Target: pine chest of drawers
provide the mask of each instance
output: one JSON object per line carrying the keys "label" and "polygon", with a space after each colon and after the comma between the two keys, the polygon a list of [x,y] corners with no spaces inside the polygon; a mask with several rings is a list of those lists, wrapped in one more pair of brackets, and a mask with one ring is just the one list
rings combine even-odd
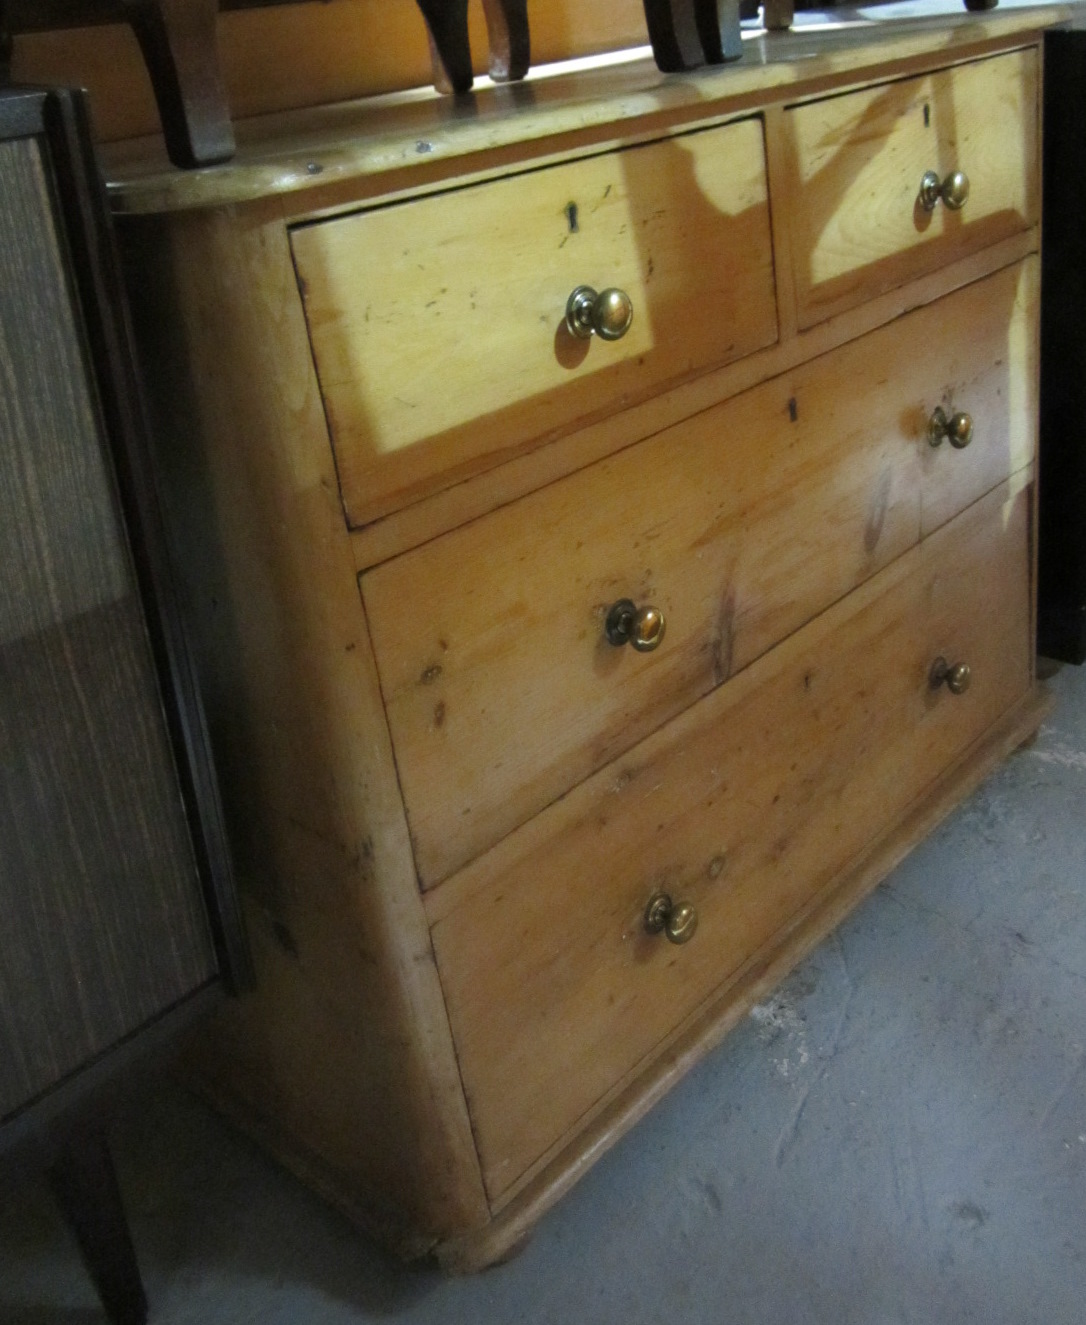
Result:
{"label": "pine chest of drawers", "polygon": [[481,94],[471,109],[410,98],[300,117],[226,169],[184,177],[121,169],[115,192],[177,539],[189,589],[259,971],[258,992],[227,1014],[194,1057],[208,1090],[298,1171],[397,1249],[468,1268],[501,1257],[594,1158],[724,1034],[994,763],[1034,730],[1046,706],[1033,670],[1041,31],[1062,12],[1037,10],[828,36],[753,40],[743,65],[695,78],[662,78],[642,61]]}

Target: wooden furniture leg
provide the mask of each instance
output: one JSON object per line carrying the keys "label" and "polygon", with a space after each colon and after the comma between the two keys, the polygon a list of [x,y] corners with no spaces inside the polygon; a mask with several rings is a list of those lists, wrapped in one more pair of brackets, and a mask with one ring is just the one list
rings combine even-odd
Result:
{"label": "wooden furniture leg", "polygon": [[0,85],[7,84],[10,80],[10,68],[12,52],[12,38],[6,0],[0,0]]}
{"label": "wooden furniture leg", "polygon": [[663,72],[676,72],[698,67],[703,61],[693,10],[693,0],[644,0],[646,21],[656,63]]}
{"label": "wooden furniture leg", "polygon": [[792,25],[794,18],[794,0],[764,0],[764,23],[767,30],[774,31],[781,31],[789,29]]}
{"label": "wooden furniture leg", "polygon": [[530,41],[527,8],[527,0],[483,0],[484,13],[487,25],[490,55],[489,72],[494,81],[514,81],[527,75],[530,63]]}
{"label": "wooden furniture leg", "polygon": [[77,1241],[84,1262],[99,1295],[103,1308],[113,1325],[144,1325],[147,1318],[147,1302],[112,1161],[103,1132],[95,1131],[71,1140],[48,1174],[54,1196]]}
{"label": "wooden furniture leg", "polygon": [[229,160],[235,152],[235,140],[218,60],[216,26],[219,0],[123,0],[126,17],[136,33],[150,76],[158,107],[169,156],[174,164],[187,168]]}
{"label": "wooden furniture leg", "polygon": [[426,22],[430,43],[435,85],[439,91],[465,92],[471,89],[473,74],[467,22],[467,0],[416,0]]}
{"label": "wooden furniture leg", "polygon": [[656,64],[663,72],[678,72],[739,58],[742,52],[738,0],[643,0],[647,25]]}
{"label": "wooden furniture leg", "polygon": [[739,0],[696,0],[696,18],[700,39],[707,63],[716,64],[738,59],[742,56],[742,44],[740,24]]}

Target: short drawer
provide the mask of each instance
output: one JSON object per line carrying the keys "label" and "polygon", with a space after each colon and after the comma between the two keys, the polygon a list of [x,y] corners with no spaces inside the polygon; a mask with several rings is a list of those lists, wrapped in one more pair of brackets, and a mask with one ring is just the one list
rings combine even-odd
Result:
{"label": "short drawer", "polygon": [[[1033,459],[1035,264],[1032,260],[953,295],[367,573],[362,585],[422,885],[434,885],[761,654],[915,543],[923,528],[932,528]],[[604,637],[608,607],[624,597],[664,612],[667,633],[654,653],[613,646]],[[948,415],[971,410],[974,436],[965,450],[928,445],[928,423],[937,405]]]}
{"label": "short drawer", "polygon": [[[801,328],[1036,224],[1039,214],[1038,55],[1032,48],[800,106],[785,113],[792,174],[790,184],[793,256],[799,324]],[[956,171],[964,172],[969,182],[968,198],[958,211],[939,200],[929,212],[920,201],[922,179],[930,170],[942,184]]]}
{"label": "short drawer", "polygon": [[[673,1029],[777,941],[775,937],[876,839],[888,832],[939,774],[1030,688],[1029,515],[1032,492],[1024,478],[997,490],[719,690],[534,819],[430,897],[434,944],[488,1191],[497,1200],[614,1088],[629,1078]],[[645,931],[645,905],[660,890],[695,907],[700,925],[681,948]],[[930,683],[933,661],[970,664],[973,682],[963,694]]]}
{"label": "short drawer", "polygon": [[[304,226],[292,231],[292,247],[349,521],[357,527],[579,424],[654,394],[662,386],[740,357],[775,341],[777,332],[762,123],[751,119]],[[566,299],[581,285],[625,290],[633,306],[633,320],[622,340],[576,339],[565,326]]]}

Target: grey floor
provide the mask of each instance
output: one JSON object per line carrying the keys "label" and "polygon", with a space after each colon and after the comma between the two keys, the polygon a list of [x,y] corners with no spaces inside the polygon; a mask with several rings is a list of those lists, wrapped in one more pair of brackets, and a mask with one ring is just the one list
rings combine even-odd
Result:
{"label": "grey floor", "polygon": [[[519,1260],[469,1280],[444,1280],[434,1269],[394,1267],[330,1211],[166,1079],[153,1081],[114,1141],[155,1323],[199,1325],[500,1322],[828,1325],[1083,1324],[1086,1309],[1086,669],[1063,668],[1050,681],[1060,703],[1036,745],[1015,755],[762,1006],[547,1217]],[[0,1192],[0,1320],[6,1325],[90,1325],[101,1318],[70,1243],[40,1187],[10,1185]]]}

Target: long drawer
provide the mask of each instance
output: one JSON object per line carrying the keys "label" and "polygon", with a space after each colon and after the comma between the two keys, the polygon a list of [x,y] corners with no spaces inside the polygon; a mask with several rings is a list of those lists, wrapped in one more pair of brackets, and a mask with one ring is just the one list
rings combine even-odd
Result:
{"label": "long drawer", "polygon": [[[1039,85],[1037,52],[1033,48],[798,106],[786,113],[791,170],[789,185],[794,267],[799,326],[804,326],[1036,224],[1039,214]],[[922,180],[931,171],[940,187],[927,211],[920,197]],[[964,206],[946,185],[957,171],[969,180]]]}
{"label": "long drawer", "polygon": [[[878,836],[887,831],[937,775],[1029,690],[1030,679],[1030,488],[1024,474],[991,494],[725,686],[527,824],[428,898],[434,945],[489,1195],[497,1199],[707,997],[728,981]],[[680,948],[644,930],[645,904],[660,890],[695,906],[701,922],[691,941]],[[938,657],[972,668],[972,684],[960,695],[930,681]]]}
{"label": "long drawer", "polygon": [[[292,246],[348,519],[356,527],[532,446],[539,439],[647,397],[666,384],[741,357],[776,340],[777,329],[762,122],[751,119],[301,227],[292,233]],[[566,299],[581,286],[622,289],[632,302],[633,322],[621,340],[576,339],[565,328]]]}
{"label": "long drawer", "polygon": [[[362,584],[421,882],[431,887],[754,659],[1032,458],[1035,432],[1037,264],[1033,258],[916,312],[870,335],[367,573]],[[664,613],[667,630],[658,650],[643,654],[607,643],[604,626],[609,605],[625,597]],[[935,408],[971,414],[973,437],[967,448],[929,445],[928,425]]]}

